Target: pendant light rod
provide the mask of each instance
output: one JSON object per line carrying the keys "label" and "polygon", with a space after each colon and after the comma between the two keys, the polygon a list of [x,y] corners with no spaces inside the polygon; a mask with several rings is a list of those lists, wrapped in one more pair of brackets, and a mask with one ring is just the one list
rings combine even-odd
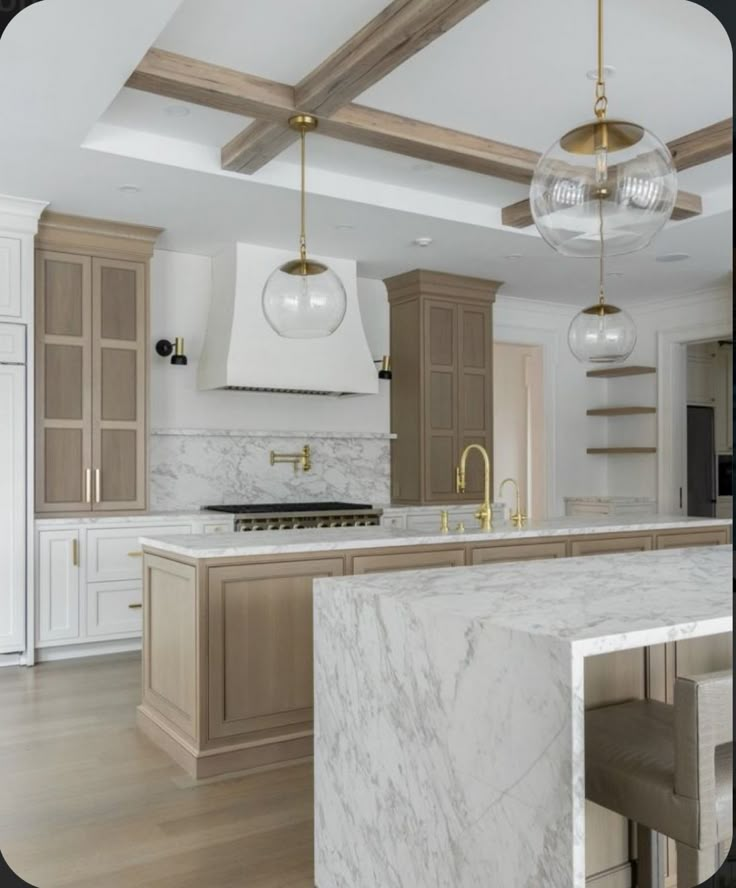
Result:
{"label": "pendant light rod", "polygon": [[595,89],[596,93],[596,100],[594,106],[594,112],[596,117],[600,120],[605,119],[608,101],[606,95],[606,86],[604,76],[603,49],[603,0],[597,0],[597,60],[598,72],[596,85]]}
{"label": "pendant light rod", "polygon": [[306,244],[306,133],[315,130],[318,124],[317,118],[308,114],[299,114],[291,117],[288,122],[290,127],[299,133],[300,141],[300,226],[299,251],[301,266],[301,274],[305,276],[308,272],[308,266]]}

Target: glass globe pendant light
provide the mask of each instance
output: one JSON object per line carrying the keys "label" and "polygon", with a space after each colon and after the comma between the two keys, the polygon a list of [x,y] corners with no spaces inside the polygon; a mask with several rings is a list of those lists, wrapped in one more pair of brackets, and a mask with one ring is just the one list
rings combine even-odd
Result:
{"label": "glass globe pendant light", "polygon": [[267,279],[262,296],[262,308],[268,323],[280,336],[288,338],[316,338],[329,336],[340,326],[346,313],[347,301],[345,289],[339,277],[326,265],[307,258],[306,243],[305,134],[317,127],[317,118],[304,114],[291,117],[288,124],[300,133],[301,161],[301,229],[299,241],[299,257],[280,266]]}
{"label": "glass globe pendant light", "polygon": [[608,120],[603,61],[603,0],[598,0],[598,59],[594,111],[596,119],[567,132],[540,159],[533,175],[530,192],[530,203],[533,219],[543,239],[560,254],[575,257],[597,257],[600,253],[598,230],[598,208],[600,204],[606,217],[606,253],[610,256],[633,252],[647,246],[671,216],[677,193],[677,175],[669,149],[659,138],[638,124],[619,120]]}
{"label": "glass globe pendant light", "polygon": [[628,358],[636,344],[637,334],[633,319],[623,310],[606,302],[604,291],[604,217],[601,209],[599,217],[599,300],[597,304],[587,307],[575,316],[568,330],[568,342],[571,352],[581,363],[608,364],[620,363]]}

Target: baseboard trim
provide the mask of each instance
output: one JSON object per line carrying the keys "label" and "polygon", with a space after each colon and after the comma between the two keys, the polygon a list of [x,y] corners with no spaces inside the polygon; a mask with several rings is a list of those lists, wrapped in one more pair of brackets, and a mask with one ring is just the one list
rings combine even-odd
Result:
{"label": "baseboard trim", "polygon": [[586,879],[586,888],[632,888],[634,883],[633,878],[633,864],[627,863],[613,869],[591,876]]}
{"label": "baseboard trim", "polygon": [[209,749],[200,753],[181,738],[172,734],[144,706],[137,708],[137,725],[144,735],[167,754],[194,779],[206,779],[236,772],[248,772],[301,760],[311,759],[313,754],[313,739],[312,735],[277,740],[271,743],[260,740],[249,746],[241,744],[236,748]]}
{"label": "baseboard trim", "polygon": [[135,639],[125,639],[117,641],[97,642],[74,644],[41,648],[36,649],[36,662],[48,662],[60,660],[81,658],[137,651],[141,651],[141,641],[139,637]]}

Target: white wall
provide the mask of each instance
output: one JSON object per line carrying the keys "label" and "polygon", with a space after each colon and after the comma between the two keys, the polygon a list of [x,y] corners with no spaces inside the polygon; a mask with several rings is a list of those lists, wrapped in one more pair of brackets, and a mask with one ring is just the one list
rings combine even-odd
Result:
{"label": "white wall", "polygon": [[[198,358],[203,344],[211,295],[211,261],[209,257],[155,250],[151,268],[151,428],[156,429],[216,429],[306,431],[389,432],[389,383],[381,381],[379,394],[342,398],[229,391],[198,391],[196,382]],[[386,291],[382,281],[358,279],[359,303],[367,338],[373,357],[378,358],[388,350],[389,317]],[[153,351],[154,343],[161,338],[173,339],[176,335],[185,338],[185,349],[189,362],[186,367],[176,367]]]}

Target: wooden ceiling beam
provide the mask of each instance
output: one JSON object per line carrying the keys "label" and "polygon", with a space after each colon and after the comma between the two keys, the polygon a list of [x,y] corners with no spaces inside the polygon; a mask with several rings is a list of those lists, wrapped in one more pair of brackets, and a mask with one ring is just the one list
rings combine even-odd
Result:
{"label": "wooden ceiling beam", "polygon": [[[376,16],[295,86],[295,107],[324,119],[344,106],[481,6],[489,0],[393,0]],[[257,121],[230,140],[222,149],[222,164],[225,169],[253,174],[297,139],[297,133],[284,132],[282,126]]]}
{"label": "wooden ceiling beam", "polygon": [[[507,226],[519,229],[527,228],[534,224],[529,200],[525,199],[502,208],[502,223]],[[702,214],[702,198],[698,195],[678,190],[676,201],[671,218],[677,221],[697,216]]]}
{"label": "wooden ceiling beam", "polygon": [[295,110],[293,87],[156,48],[151,48],[126,82],[127,87],[244,116],[261,118],[285,123]]}

